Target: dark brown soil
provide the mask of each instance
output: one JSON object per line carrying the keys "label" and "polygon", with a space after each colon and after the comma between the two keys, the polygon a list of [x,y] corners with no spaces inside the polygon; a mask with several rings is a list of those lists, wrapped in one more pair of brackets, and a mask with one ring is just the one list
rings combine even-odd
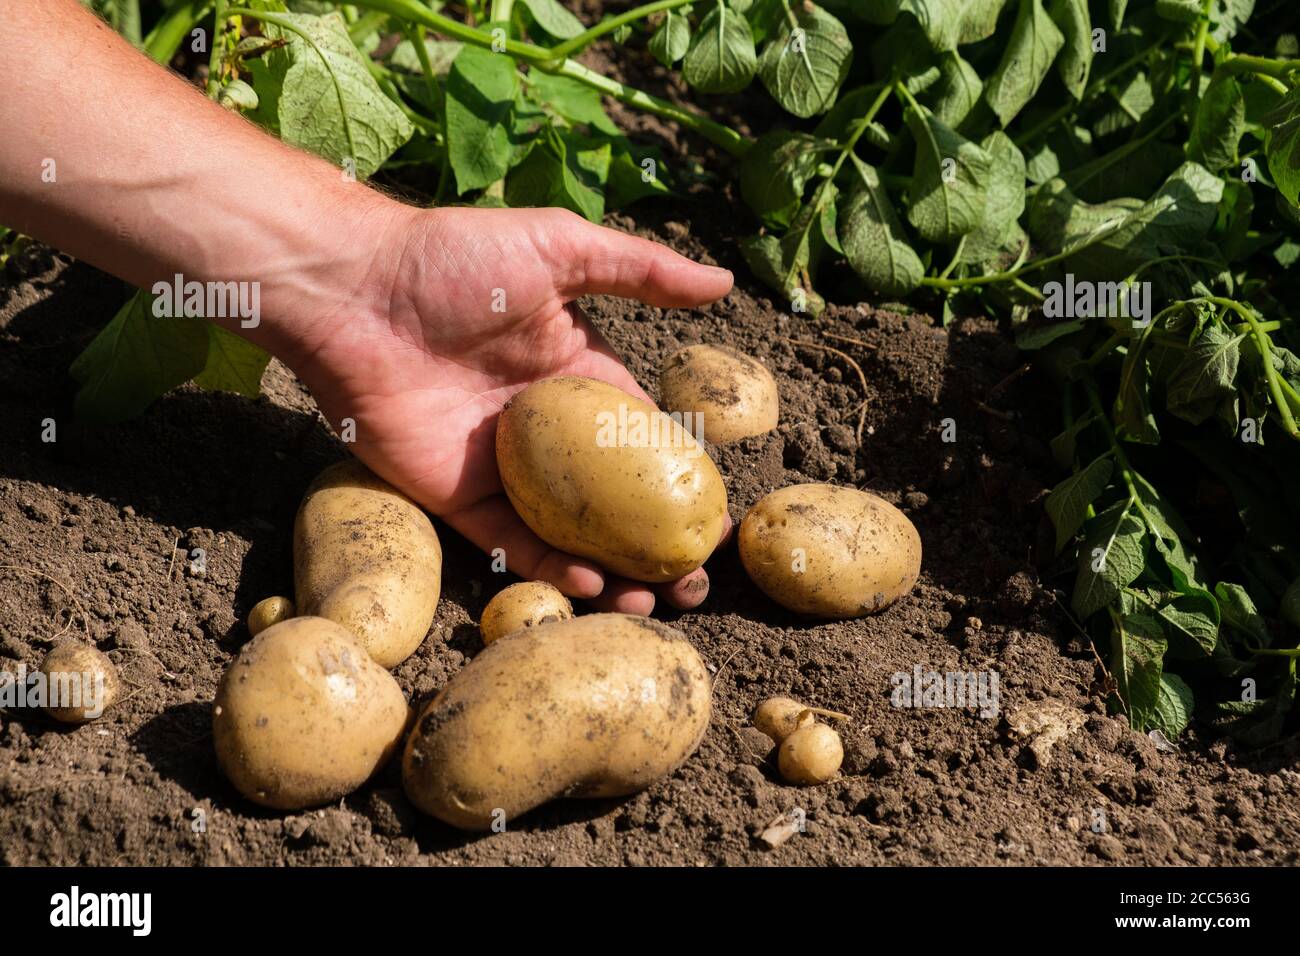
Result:
{"label": "dark brown soil", "polygon": [[[486,837],[468,836],[418,814],[403,796],[396,766],[334,808],[287,816],[254,808],[219,776],[210,738],[211,703],[219,677],[247,636],[242,620],[258,599],[291,591],[291,527],[299,498],[316,472],[344,455],[299,382],[273,362],[258,402],[182,388],[126,427],[86,432],[71,418],[68,364],[128,294],[124,286],[84,266],[59,263],[30,280],[0,285],[0,671],[36,666],[58,633],[82,628],[119,666],[128,694],[104,719],[71,731],[27,712],[0,714],[0,864],[669,864],[1268,864],[1300,862],[1300,743],[1294,736],[1262,752],[1242,752],[1194,726],[1170,753],[1105,713],[1094,650],[1069,623],[1037,567],[1049,567],[1051,542],[1040,502],[1056,476],[1044,439],[1055,431],[1047,392],[1018,370],[1021,356],[991,321],[973,318],[946,332],[928,317],[863,306],[833,307],[818,321],[781,312],[747,273],[734,241],[752,227],[737,197],[713,194],[707,177],[688,189],[694,201],[646,204],[609,223],[668,243],[687,254],[736,269],[740,285],[726,301],[698,312],[663,311],[612,299],[585,303],[590,314],[652,394],[662,357],[682,345],[708,341],[760,358],[776,373],[784,405],[777,433],[716,451],[736,520],[764,493],[792,482],[829,481],[869,489],[900,506],[918,526],[925,549],[922,579],[907,599],[873,618],[812,624],[771,603],[744,576],[733,544],[708,562],[714,589],[697,612],[659,615],[687,633],[717,674],[714,721],[698,753],[676,774],[631,799],[553,803]],[[440,525],[446,558],[442,604],[426,642],[395,674],[411,698],[436,690],[482,648],[474,621],[503,581],[482,554]],[[850,715],[843,772],[826,786],[800,789],[783,784],[747,714],[759,700],[779,693]],[[997,673],[1001,714],[987,719],[972,709],[894,708],[891,677],[915,669]],[[715,165],[717,153],[649,117],[617,114],[639,136],[656,138],[680,171],[692,153]],[[1039,713],[1078,728],[1049,750],[1011,730]],[[805,832],[770,850],[757,835],[798,808],[806,818]],[[648,61],[627,66],[647,88],[672,97],[664,72]],[[42,442],[44,420],[55,420],[58,441]],[[201,573],[186,558],[197,548],[208,556]]]}

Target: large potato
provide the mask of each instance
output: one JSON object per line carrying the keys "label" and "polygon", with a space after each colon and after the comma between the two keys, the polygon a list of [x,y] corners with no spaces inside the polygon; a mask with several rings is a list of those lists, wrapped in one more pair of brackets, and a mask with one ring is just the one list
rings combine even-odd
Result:
{"label": "large potato", "polygon": [[[699,414],[702,420],[704,437],[711,442],[723,444],[769,432],[778,425],[779,399],[776,381],[766,367],[753,358],[731,349],[707,345],[695,345],[680,350],[666,359],[661,370],[660,385],[661,403],[666,410],[684,415]],[[689,428],[691,419],[683,419]]]}
{"label": "large potato", "polygon": [[651,405],[605,383],[582,377],[557,377],[537,382],[517,394],[501,414],[496,437],[496,452],[503,485],[517,512],[534,532],[553,547],[589,559],[618,574],[644,582],[672,581],[701,566],[720,540],[726,513],[726,491],[715,465],[687,430]]}
{"label": "large potato", "polygon": [[360,786],[394,754],[408,719],[408,707],[396,680],[373,660],[350,633],[338,624],[319,617],[298,617],[273,625],[247,643],[222,677],[214,703],[213,734],[219,766],[238,791],[258,804],[278,809],[299,809],[333,802]]}
{"label": "large potato", "polygon": [[696,750],[707,728],[711,711],[711,681],[702,659],[682,634],[653,620],[617,614],[595,614],[510,634],[493,643],[459,673],[421,712],[407,741],[402,772],[406,793],[418,808],[463,830],[488,830],[497,822],[508,822],[540,804],[559,797],[607,797],[634,793],[676,769]]}
{"label": "large potato", "polygon": [[920,574],[921,540],[911,521],[896,508],[875,495],[853,489],[821,484],[807,484],[782,488],[759,500],[742,521],[738,537],[740,555],[748,575],[768,596],[789,609],[809,615],[833,618],[857,617],[880,610],[910,591]]}
{"label": "large potato", "polygon": [[379,665],[393,669],[418,648],[432,623],[440,593],[442,556],[439,539],[428,516],[408,498],[353,459],[326,468],[309,487],[297,513],[294,535],[295,586],[297,614],[327,618],[349,629]]}

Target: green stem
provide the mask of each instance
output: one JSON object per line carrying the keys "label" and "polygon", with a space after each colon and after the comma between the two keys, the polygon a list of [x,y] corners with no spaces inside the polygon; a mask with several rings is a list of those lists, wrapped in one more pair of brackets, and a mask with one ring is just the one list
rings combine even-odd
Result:
{"label": "green stem", "polygon": [[1199,84],[1205,52],[1206,40],[1209,34],[1210,20],[1210,15],[1214,0],[1203,0],[1192,52],[1192,70],[1190,76],[1190,81],[1193,85],[1192,92],[1194,96],[1199,94]]}
{"label": "green stem", "polygon": [[1235,312],[1243,318],[1250,328],[1261,356],[1266,381],[1274,404],[1277,408],[1285,429],[1292,438],[1300,440],[1300,430],[1292,413],[1288,397],[1279,383],[1277,372],[1273,366],[1271,340],[1254,315],[1252,310],[1232,300],[1219,297],[1209,297],[1205,300]]}
{"label": "green stem", "polygon": [[[504,51],[515,59],[552,74],[567,76],[616,99],[642,110],[676,122],[697,133],[737,157],[745,155],[754,142],[724,125],[602,75],[562,56],[557,56],[554,50],[507,38],[504,42]],[[431,11],[414,0],[353,0],[355,6],[381,11],[404,20],[422,25],[435,32],[486,49],[492,49],[495,41],[491,35]]]}
{"label": "green stem", "polygon": [[513,13],[514,0],[492,0],[490,17],[493,22],[500,24],[509,24]]}
{"label": "green stem", "polygon": [[144,39],[144,51],[157,62],[164,64],[171,60],[190,31],[212,11],[213,3],[209,0],[188,0],[171,7],[163,16]]}
{"label": "green stem", "polygon": [[1090,378],[1084,378],[1083,383],[1091,406],[1105,435],[1129,494],[1129,504],[1143,510],[1133,476],[1133,470],[1111,424],[1110,419],[1102,403],[1095,384]]}
{"label": "green stem", "polygon": [[228,15],[227,10],[228,6],[226,0],[214,0],[214,23],[209,54],[209,67],[206,88],[206,93],[209,98],[215,99],[220,87],[220,71],[222,59],[221,48],[224,40],[223,29]]}
{"label": "green stem", "polygon": [[1300,70],[1300,60],[1283,60],[1266,58],[1244,54],[1234,54],[1217,67],[1218,72],[1239,74],[1250,73],[1285,81],[1289,79],[1292,73]]}
{"label": "green stem", "polygon": [[558,57],[569,57],[585,48],[596,40],[628,24],[662,11],[672,10],[692,3],[696,0],[657,0],[651,3],[640,6],[613,17],[608,17],[584,32],[551,48],[551,55]]}

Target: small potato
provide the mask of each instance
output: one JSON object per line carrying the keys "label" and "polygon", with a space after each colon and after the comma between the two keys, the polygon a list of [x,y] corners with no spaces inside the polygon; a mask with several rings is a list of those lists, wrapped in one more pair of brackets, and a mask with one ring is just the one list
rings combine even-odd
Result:
{"label": "small potato", "polygon": [[786,697],[772,697],[761,702],[755,710],[752,721],[754,726],[778,744],[800,727],[815,722],[815,714],[805,705]]}
{"label": "small potato", "polygon": [[573,608],[567,597],[555,587],[545,582],[522,582],[505,588],[492,598],[484,610],[479,625],[483,642],[486,646],[506,634],[520,629],[572,618]]}
{"label": "small potato", "polygon": [[[660,400],[667,411],[687,415],[698,413],[702,417],[703,435],[710,442],[724,444],[769,432],[777,426],[779,417],[779,397],[776,381],[766,367],[753,358],[731,349],[707,345],[696,345],[682,349],[666,359],[661,369],[660,384]],[[684,424],[691,428],[691,419],[685,419]]]}
{"label": "small potato", "polygon": [[459,672],[421,712],[408,739],[403,762],[403,788],[417,808],[463,830],[488,830],[497,822],[509,822],[540,804],[561,797],[612,797],[637,792],[681,766],[698,747],[710,720],[712,684],[702,659],[682,634],[653,620],[618,614],[594,614],[516,632],[494,642]]}
{"label": "small potato", "polygon": [[782,741],[778,754],[778,766],[782,777],[792,784],[809,785],[822,783],[830,779],[838,772],[844,756],[841,738],[834,729],[824,724],[813,722],[800,727]]}
{"label": "small potato", "polygon": [[681,425],[649,404],[601,381],[582,377],[556,377],[532,384],[514,396],[500,416],[495,448],[502,482],[515,511],[540,538],[561,551],[587,558],[624,577],[651,583],[675,580],[701,566],[720,540],[726,516],[726,491],[717,469],[700,444]]}
{"label": "small potato", "polygon": [[99,718],[117,699],[120,692],[120,680],[115,666],[107,656],[92,645],[76,640],[70,640],[59,644],[48,653],[39,668],[46,681],[46,704],[43,709],[53,718],[63,723],[80,724]]}
{"label": "small potato", "polygon": [[264,599],[258,603],[250,610],[247,621],[248,630],[251,636],[255,636],[275,624],[293,617],[295,613],[295,606],[291,599],[281,596],[275,596]]}
{"label": "small potato", "polygon": [[417,650],[431,626],[440,593],[442,554],[439,540],[429,517],[407,497],[352,459],[325,469],[308,488],[295,520],[294,545],[296,606],[300,615],[324,617],[348,628],[379,665],[394,668]]}
{"label": "small potato", "polygon": [[247,643],[223,676],[215,698],[213,736],[220,769],[240,793],[257,804],[291,811],[333,802],[365,783],[395,753],[408,720],[408,706],[396,681],[366,653],[355,637],[340,625],[319,617],[296,617],[270,627]]}
{"label": "small potato", "polygon": [[879,611],[910,591],[920,574],[921,540],[914,526],[901,511],[875,495],[853,489],[821,484],[805,484],[778,489],[760,500],[743,519],[738,536],[739,553],[749,577],[773,600],[796,612],[826,618],[851,618]]}

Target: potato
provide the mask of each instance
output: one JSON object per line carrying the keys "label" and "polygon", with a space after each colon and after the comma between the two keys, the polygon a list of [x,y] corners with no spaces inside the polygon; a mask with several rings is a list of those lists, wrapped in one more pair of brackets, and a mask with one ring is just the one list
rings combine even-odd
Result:
{"label": "potato", "polygon": [[804,705],[787,697],[773,697],[765,700],[756,707],[752,720],[754,726],[778,744],[800,727],[815,721],[815,715]]}
{"label": "potato", "polygon": [[487,605],[481,617],[479,626],[484,645],[489,644],[501,637],[520,629],[572,618],[573,608],[567,597],[555,587],[545,582],[524,582],[509,586],[496,594]]}
{"label": "potato", "polygon": [[328,618],[348,629],[379,664],[391,670],[419,648],[432,623],[440,593],[442,557],[439,539],[428,516],[411,500],[352,459],[325,469],[308,489],[297,514],[294,532],[295,586],[298,614]]}
{"label": "potato", "polygon": [[719,473],[702,447],[682,426],[647,403],[605,383],[581,377],[559,377],[536,382],[514,396],[501,415],[496,436],[496,453],[503,486],[518,514],[539,537],[557,549],[589,559],[615,573],[643,582],[670,582],[700,567],[720,540],[726,515],[726,492]]}
{"label": "potato", "polygon": [[43,709],[53,718],[63,723],[80,724],[99,718],[117,699],[120,692],[120,680],[115,666],[106,655],[90,644],[77,640],[68,640],[59,644],[48,653],[39,668],[46,681],[46,704]]}
{"label": "potato", "polygon": [[619,797],[639,790],[678,768],[696,750],[709,724],[712,684],[701,657],[682,634],[653,620],[618,614],[593,614],[511,634],[491,644],[450,681],[421,712],[407,741],[403,767],[404,790],[418,809],[465,830],[489,830],[557,797]]}
{"label": "potato", "polygon": [[[766,367],[753,358],[731,349],[707,345],[697,345],[685,348],[671,355],[662,366],[660,380],[661,403],[667,411],[688,415],[697,413],[702,417],[703,437],[712,442],[722,444],[769,432],[778,425],[779,399],[776,381]],[[684,418],[684,424],[690,429],[692,419]]]}
{"label": "potato", "polygon": [[298,617],[271,626],[247,643],[223,676],[216,695],[213,720],[213,736],[220,769],[241,794],[259,804],[284,811],[332,803],[365,783],[395,753],[408,720],[408,707],[396,680],[371,658],[354,636],[340,625],[320,617]]}
{"label": "potato", "polygon": [[807,484],[782,488],[759,500],[742,521],[738,537],[739,553],[749,577],[773,600],[798,613],[829,618],[855,617],[879,611],[908,592],[919,577],[922,544],[914,526],[901,511],[874,495],[853,489],[821,484]]}
{"label": "potato", "polygon": [[258,603],[250,610],[247,621],[247,627],[251,636],[255,636],[275,624],[293,617],[295,613],[295,607],[293,601],[286,597],[280,596],[275,596],[264,599]]}
{"label": "potato", "polygon": [[840,736],[834,729],[824,724],[813,722],[800,727],[782,741],[778,754],[778,767],[783,778],[792,783],[806,785],[822,783],[832,778],[839,769],[844,755]]}

